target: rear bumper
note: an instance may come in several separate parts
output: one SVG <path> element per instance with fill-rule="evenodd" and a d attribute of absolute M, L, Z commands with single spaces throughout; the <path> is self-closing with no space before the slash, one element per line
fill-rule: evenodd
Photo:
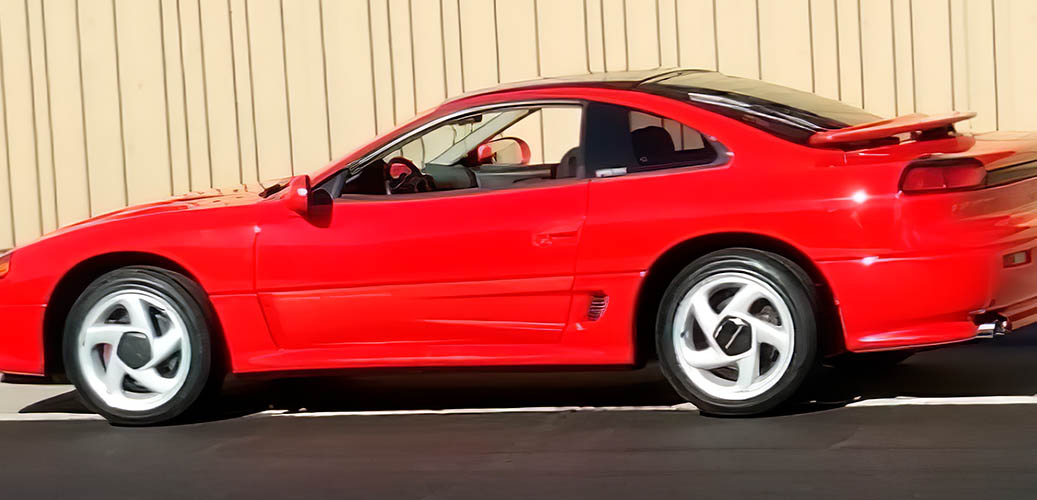
<path fill-rule="evenodd" d="M 860 233 L 866 236 L 836 258 L 818 260 L 818 264 L 831 286 L 842 318 L 845 348 L 853 352 L 938 345 L 976 338 L 982 324 L 1004 317 L 1017 329 L 1037 322 L 1037 212 L 1037 178 L 987 189 L 927 195 L 902 195 L 875 199 L 870 213 L 854 215 L 867 230 Z M 1021 252 L 1030 252 L 1027 259 L 1005 259 Z"/>
<path fill-rule="evenodd" d="M 846 349 L 855 352 L 935 345 L 971 340 L 977 333 L 976 315 L 989 309 L 995 294 L 997 270 L 993 266 L 990 252 L 977 252 L 947 255 L 886 258 L 872 257 L 861 259 L 819 262 L 822 272 L 828 277 L 841 314 Z"/>
<path fill-rule="evenodd" d="M 45 309 L 45 305 L 0 305 L 0 373 L 27 375 L 44 375 L 44 351 L 42 329 Z"/>

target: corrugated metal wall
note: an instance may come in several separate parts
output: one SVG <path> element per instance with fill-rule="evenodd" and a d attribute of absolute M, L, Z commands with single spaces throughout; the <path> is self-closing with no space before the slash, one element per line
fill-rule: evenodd
<path fill-rule="evenodd" d="M 226 186 L 310 171 L 448 96 L 503 82 L 553 75 L 671 66 L 716 68 L 733 75 L 760 78 L 841 99 L 884 115 L 955 110 L 980 111 L 971 129 L 1037 129 L 1037 0 L 0 0 L 0 248 L 23 243 L 59 226 L 130 204 L 214 186 Z"/>

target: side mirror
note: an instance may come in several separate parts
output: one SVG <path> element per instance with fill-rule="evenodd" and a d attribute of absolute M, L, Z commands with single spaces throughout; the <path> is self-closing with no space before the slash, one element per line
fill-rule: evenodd
<path fill-rule="evenodd" d="M 487 142 L 478 146 L 475 151 L 475 165 L 484 165 L 501 164 L 508 165 L 525 165 L 529 163 L 531 155 L 530 148 L 526 142 L 521 139 L 513 137 L 505 137 Z"/>
<path fill-rule="evenodd" d="M 288 208 L 305 218 L 320 225 L 326 223 L 330 218 L 333 201 L 330 195 L 325 190 L 312 190 L 309 175 L 301 175 L 293 178 L 289 181 L 283 201 Z"/>

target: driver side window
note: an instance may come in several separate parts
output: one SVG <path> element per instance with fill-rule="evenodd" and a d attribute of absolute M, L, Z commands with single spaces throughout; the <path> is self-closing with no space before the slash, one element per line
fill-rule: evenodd
<path fill-rule="evenodd" d="M 582 107 L 576 104 L 505 108 L 464 116 L 440 125 L 408 140 L 360 169 L 344 173 L 346 178 L 340 194 L 402 194 L 479 188 L 494 189 L 530 187 L 557 179 L 581 177 L 583 164 L 580 147 L 583 113 Z"/>

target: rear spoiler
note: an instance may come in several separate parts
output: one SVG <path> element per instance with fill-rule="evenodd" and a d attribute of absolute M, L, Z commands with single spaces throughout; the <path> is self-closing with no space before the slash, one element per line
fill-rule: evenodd
<path fill-rule="evenodd" d="M 910 132 L 921 132 L 948 127 L 955 123 L 971 119 L 976 116 L 976 112 L 955 112 L 932 116 L 922 114 L 912 114 L 846 128 L 816 133 L 809 138 L 808 144 L 812 146 L 831 146 L 883 139 Z"/>

